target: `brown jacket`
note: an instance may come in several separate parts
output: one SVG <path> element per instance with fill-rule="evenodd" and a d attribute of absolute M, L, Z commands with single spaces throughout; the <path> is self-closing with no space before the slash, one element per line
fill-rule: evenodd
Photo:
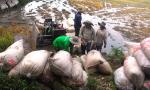
<path fill-rule="evenodd" d="M 100 30 L 98 29 L 96 33 L 95 40 L 96 44 L 99 45 L 105 43 L 106 43 L 107 35 L 107 34 L 106 30 Z"/>
<path fill-rule="evenodd" d="M 80 31 L 79 36 L 82 40 L 84 43 L 90 42 L 94 41 L 95 36 L 95 32 L 93 28 L 94 27 L 89 28 L 85 27 L 84 25 L 83 27 L 81 27 Z"/>

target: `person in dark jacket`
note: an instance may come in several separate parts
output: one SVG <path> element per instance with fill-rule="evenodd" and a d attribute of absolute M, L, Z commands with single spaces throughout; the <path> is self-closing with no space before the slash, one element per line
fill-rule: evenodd
<path fill-rule="evenodd" d="M 82 18 L 81 13 L 81 11 L 80 11 L 75 14 L 74 23 L 75 32 L 75 36 L 79 36 L 79 32 L 82 24 L 81 23 Z"/>

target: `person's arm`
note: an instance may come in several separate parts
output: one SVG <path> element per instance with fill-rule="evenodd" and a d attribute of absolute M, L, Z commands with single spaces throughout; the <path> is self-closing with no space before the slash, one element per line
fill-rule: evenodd
<path fill-rule="evenodd" d="M 93 47 L 96 48 L 97 38 L 97 32 L 95 32 L 93 44 Z"/>
<path fill-rule="evenodd" d="M 106 40 L 106 38 L 104 41 L 104 48 L 106 48 L 106 43 L 107 45 Z"/>
<path fill-rule="evenodd" d="M 79 36 L 81 40 L 82 45 L 84 43 L 85 43 L 83 36 L 84 31 L 84 27 L 81 27 L 80 31 Z"/>
<path fill-rule="evenodd" d="M 95 37 L 96 39 L 95 35 L 96 37 L 95 31 L 92 27 L 92 33 L 91 38 L 92 36 L 92 41 L 95 41 Z"/>
<path fill-rule="evenodd" d="M 79 37 L 82 38 L 83 38 L 83 29 L 85 28 L 81 27 L 79 34 Z"/>
<path fill-rule="evenodd" d="M 75 14 L 74 23 L 75 24 L 76 24 L 77 18 Z"/>
<path fill-rule="evenodd" d="M 106 43 L 107 37 L 107 33 L 105 33 L 104 38 L 104 48 L 106 47 L 107 41 Z"/>

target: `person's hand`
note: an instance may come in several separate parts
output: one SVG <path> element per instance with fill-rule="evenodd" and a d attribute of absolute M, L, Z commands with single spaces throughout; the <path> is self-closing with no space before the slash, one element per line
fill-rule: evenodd
<path fill-rule="evenodd" d="M 74 45 L 74 48 L 79 48 L 81 46 L 79 45 Z"/>
<path fill-rule="evenodd" d="M 81 38 L 81 43 L 84 44 L 85 42 L 83 38 Z"/>

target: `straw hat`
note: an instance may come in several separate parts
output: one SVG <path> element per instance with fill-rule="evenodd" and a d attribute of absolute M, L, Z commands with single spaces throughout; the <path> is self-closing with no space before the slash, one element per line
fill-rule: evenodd
<path fill-rule="evenodd" d="M 89 26 L 93 25 L 93 23 L 89 21 L 85 21 L 84 23 L 83 21 L 83 24 L 87 25 L 91 25 Z"/>
<path fill-rule="evenodd" d="M 99 23 L 98 21 L 98 25 L 104 27 L 105 27 L 106 23 L 104 22 Z"/>
<path fill-rule="evenodd" d="M 72 36 L 70 39 L 70 41 L 72 44 L 79 45 L 81 43 L 80 39 L 76 36 Z"/>

